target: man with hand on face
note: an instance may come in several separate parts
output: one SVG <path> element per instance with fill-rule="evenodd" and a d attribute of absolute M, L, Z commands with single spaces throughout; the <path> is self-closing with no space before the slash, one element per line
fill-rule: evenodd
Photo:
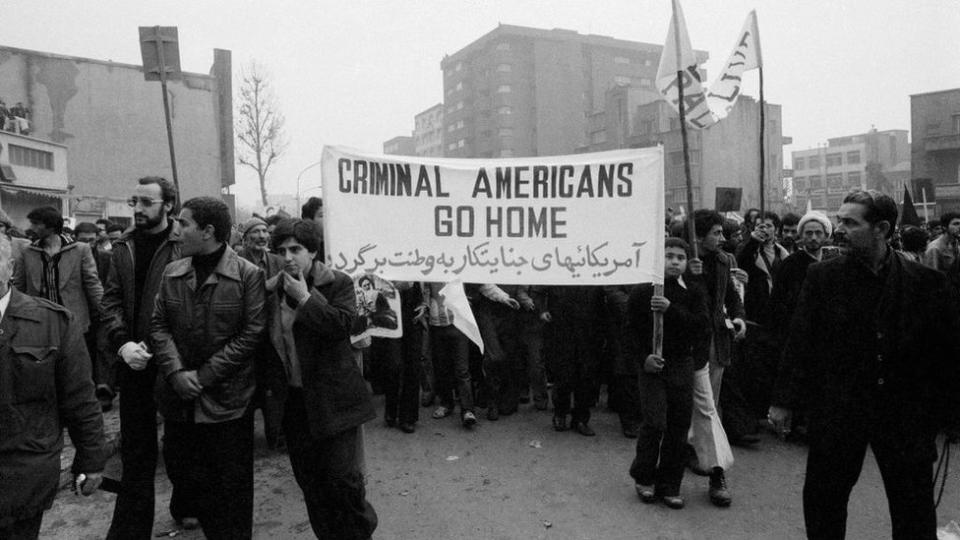
<path fill-rule="evenodd" d="M 148 346 L 150 320 L 163 269 L 169 263 L 180 258 L 179 226 L 169 217 L 176 209 L 177 193 L 173 183 L 161 177 L 145 177 L 139 179 L 128 202 L 134 213 L 134 228 L 121 236 L 113 245 L 101 308 L 102 339 L 106 341 L 101 348 L 118 354 L 117 380 L 120 393 L 121 446 L 120 453 L 123 469 L 120 492 L 117 497 L 112 523 L 107 536 L 109 540 L 152 539 L 155 500 L 154 479 L 158 454 L 156 405 L 153 393 L 157 371 Z M 171 496 L 170 509 L 172 516 L 186 526 L 197 526 L 181 489 L 175 487 Z"/>
<path fill-rule="evenodd" d="M 848 499 L 857 480 L 869 445 L 879 467 L 889 503 L 893 540 L 936 540 L 933 466 L 939 429 L 955 432 L 960 424 L 960 362 L 958 302 L 944 275 L 895 254 L 888 243 L 897 221 L 897 204 L 879 191 L 857 191 L 847 194 L 839 210 L 836 237 L 844 254 L 809 267 L 792 322 L 768 417 L 780 431 L 789 430 L 793 410 L 803 406 L 809 411 L 808 454 L 803 497 L 806 530 L 809 538 L 841 538 L 845 537 Z"/>
<path fill-rule="evenodd" d="M 200 197 L 185 201 L 179 217 L 182 259 L 171 263 L 164 269 L 151 320 L 151 343 L 161 382 L 158 386 L 158 407 L 164 418 L 164 460 L 173 488 L 184 488 L 207 538 L 228 540 L 249 539 L 252 535 L 253 493 L 253 420 L 248 407 L 255 389 L 253 358 L 266 327 L 264 271 L 236 254 L 227 244 L 231 230 L 231 216 L 225 202 L 211 197 Z"/>
<path fill-rule="evenodd" d="M 320 239 L 315 223 L 300 219 L 290 219 L 279 222 L 272 236 L 273 251 L 286 262 L 281 277 L 279 300 L 271 317 L 270 338 L 281 355 L 288 385 L 283 423 L 291 464 L 298 484 L 303 492 L 311 525 L 316 536 L 321 539 L 368 540 L 377 525 L 376 513 L 365 497 L 365 486 L 358 440 L 362 424 L 376 417 L 371 396 L 352 351 L 349 334 L 356 314 L 356 300 L 353 282 L 346 274 L 332 270 L 319 259 Z"/>
<path fill-rule="evenodd" d="M 90 496 L 99 486 L 106 458 L 104 445 L 102 416 L 94 391 L 88 359 L 79 327 L 66 309 L 47 300 L 31 297 L 10 288 L 8 284 L 12 273 L 11 246 L 9 239 L 0 234 L 0 538 L 20 540 L 37 539 L 44 511 L 51 506 L 57 491 L 60 477 L 60 456 L 63 445 L 63 427 L 67 427 L 75 452 L 72 470 L 77 477 L 78 491 Z"/>

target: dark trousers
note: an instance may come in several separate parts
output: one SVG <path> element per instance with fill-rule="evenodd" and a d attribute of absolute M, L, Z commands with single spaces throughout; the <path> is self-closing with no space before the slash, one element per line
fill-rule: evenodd
<path fill-rule="evenodd" d="M 608 403 L 613 402 L 623 428 L 638 427 L 641 423 L 641 393 L 638 383 L 637 375 L 629 373 L 614 373 L 608 387 Z"/>
<path fill-rule="evenodd" d="M 892 524 L 892 539 L 897 540 L 934 540 L 936 536 L 936 515 L 933 498 L 934 486 L 932 464 L 936 457 L 935 439 L 933 435 L 926 439 L 894 432 L 878 419 L 861 422 L 853 429 L 846 423 L 818 430 L 811 429 L 805 482 L 803 492 L 804 515 L 808 539 L 840 540 L 845 537 L 849 495 L 860 474 L 867 447 L 870 446 L 878 463 L 888 500 Z"/>
<path fill-rule="evenodd" d="M 516 318 L 513 313 L 495 312 L 485 309 L 477 309 L 476 320 L 484 343 L 483 366 L 486 382 L 488 407 L 497 407 L 500 413 L 508 414 L 517 410 L 519 401 L 519 387 L 517 379 L 519 332 Z"/>
<path fill-rule="evenodd" d="M 441 404 L 449 408 L 454 407 L 454 387 L 459 397 L 462 412 L 473 411 L 474 407 L 472 386 L 469 362 L 470 352 L 468 338 L 453 325 L 446 326 L 429 326 L 435 381 L 435 392 Z"/>
<path fill-rule="evenodd" d="M 403 338 L 393 339 L 376 337 L 372 339 L 371 352 L 374 363 L 380 363 L 382 367 L 382 386 L 385 396 L 385 418 L 399 419 L 400 423 L 414 423 L 418 420 L 419 410 L 419 392 L 420 360 L 423 328 L 417 324 L 403 327 Z"/>
<path fill-rule="evenodd" d="M 538 406 L 546 407 L 548 400 L 545 364 L 543 353 L 543 331 L 544 323 L 539 320 L 539 314 L 531 312 L 525 312 L 519 315 L 519 322 L 521 329 L 519 348 L 520 355 L 524 361 L 517 364 L 518 374 L 517 380 L 520 381 L 520 394 L 524 396 L 529 388 L 533 402 Z"/>
<path fill-rule="evenodd" d="M 565 357 L 556 363 L 556 381 L 553 396 L 555 416 L 564 416 L 571 414 L 573 423 L 587 423 L 590 418 L 590 408 L 596 403 L 599 390 L 599 367 L 595 357 L 597 350 L 592 353 L 580 350 L 560 352 Z"/>
<path fill-rule="evenodd" d="M 186 493 L 193 494 L 190 501 L 206 537 L 211 540 L 248 539 L 252 537 L 253 505 L 253 416 L 249 413 L 239 419 L 216 423 L 165 422 L 163 452 L 168 475 L 175 488 L 183 488 Z"/>
<path fill-rule="evenodd" d="M 370 538 L 378 523 L 376 513 L 365 497 L 365 482 L 359 461 L 358 446 L 359 427 L 353 428 L 329 438 L 317 439 L 311 436 L 304 402 L 302 389 L 290 388 L 286 404 L 283 428 L 287 437 L 287 444 L 292 468 L 297 482 L 303 493 L 311 525 L 315 535 L 321 540 L 365 540 Z"/>
<path fill-rule="evenodd" d="M 684 471 L 686 442 L 691 422 L 693 403 L 693 366 L 692 359 L 670 360 L 674 363 L 659 374 L 649 374 L 643 371 L 639 376 L 639 391 L 643 413 L 636 449 L 636 455 L 630 469 L 630 474 L 638 484 L 655 485 L 662 495 L 673 496 L 678 495 Z"/>
<path fill-rule="evenodd" d="M 121 441 L 120 453 L 123 466 L 120 493 L 117 497 L 111 525 L 107 536 L 107 540 L 144 540 L 152 538 L 155 499 L 154 480 L 158 455 L 157 430 L 157 411 L 153 393 L 157 371 L 153 362 L 143 371 L 134 371 L 121 361 L 118 365 L 118 379 L 120 391 L 119 411 L 120 415 Z M 171 497 L 170 510 L 174 518 L 182 518 L 182 492 L 175 488 Z"/>
<path fill-rule="evenodd" d="M 765 416 L 766 410 L 758 417 L 758 412 L 748 401 L 747 397 L 749 390 L 752 367 L 747 361 L 743 352 L 743 342 L 733 344 L 731 352 L 732 356 L 731 364 L 724 369 L 723 376 L 723 383 L 720 390 L 718 411 L 721 416 L 722 425 L 730 441 L 737 441 L 746 435 L 755 434 L 758 430 L 758 418 Z M 750 332 L 756 327 L 751 327 Z"/>
<path fill-rule="evenodd" d="M 765 418 L 771 403 L 772 390 L 775 384 L 780 357 L 782 351 L 778 348 L 775 332 L 764 326 L 750 324 L 745 341 L 746 348 L 744 357 L 746 369 L 739 371 L 738 376 L 748 409 L 755 419 L 760 418 Z"/>
<path fill-rule="evenodd" d="M 42 521 L 43 514 L 42 512 L 32 517 L 18 520 L 6 526 L 0 527 L 0 540 L 33 540 L 38 539 Z"/>

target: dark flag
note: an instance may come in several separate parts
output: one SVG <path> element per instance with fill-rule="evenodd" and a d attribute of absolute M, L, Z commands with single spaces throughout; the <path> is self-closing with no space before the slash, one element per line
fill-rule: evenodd
<path fill-rule="evenodd" d="M 907 225 L 921 226 L 922 222 L 917 213 L 915 208 L 908 188 L 904 185 L 904 194 L 900 222 L 901 227 Z"/>

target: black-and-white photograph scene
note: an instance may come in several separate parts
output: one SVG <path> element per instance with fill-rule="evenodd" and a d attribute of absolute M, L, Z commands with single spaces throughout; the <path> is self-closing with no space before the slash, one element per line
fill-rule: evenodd
<path fill-rule="evenodd" d="M 622 0 L 102 1 L 4 0 L 0 44 L 0 540 L 637 540 L 960 540 L 960 0 Z"/>

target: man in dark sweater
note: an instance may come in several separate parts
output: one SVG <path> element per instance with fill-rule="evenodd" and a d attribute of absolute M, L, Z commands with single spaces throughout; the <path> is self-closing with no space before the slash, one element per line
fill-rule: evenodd
<path fill-rule="evenodd" d="M 117 375 L 120 393 L 120 409 L 122 445 L 120 453 L 123 466 L 122 489 L 117 498 L 113 519 L 107 539 L 151 539 L 154 516 L 154 477 L 158 454 L 156 408 L 153 392 L 156 375 L 156 367 L 145 344 L 149 337 L 149 323 L 163 268 L 170 262 L 180 258 L 179 227 L 168 218 L 176 207 L 177 193 L 172 183 L 160 177 L 146 177 L 139 180 L 133 195 L 128 202 L 134 211 L 135 228 L 127 232 L 114 244 L 101 307 L 102 313 L 103 336 L 107 342 L 100 347 L 108 351 L 116 351 L 123 361 L 119 362 Z M 184 519 L 188 525 L 195 520 L 186 519 L 182 493 L 174 488 L 169 507 L 175 519 Z"/>

